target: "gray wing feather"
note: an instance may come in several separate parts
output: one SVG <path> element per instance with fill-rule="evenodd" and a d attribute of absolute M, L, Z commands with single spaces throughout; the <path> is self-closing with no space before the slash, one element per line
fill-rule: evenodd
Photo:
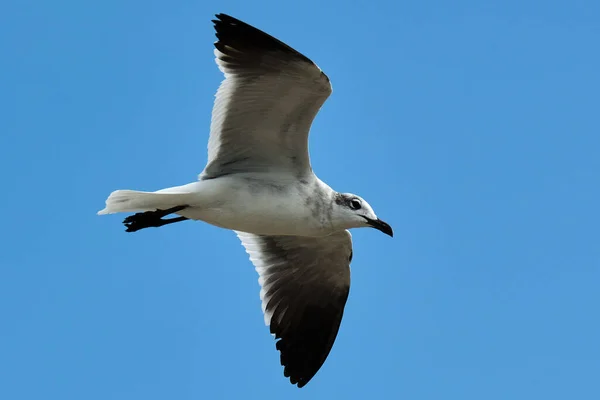
<path fill-rule="evenodd" d="M 215 54 L 217 64 L 226 77 L 217 91 L 211 122 L 211 131 L 208 146 L 208 164 L 199 179 L 210 179 L 220 176 L 243 172 L 287 172 L 297 176 L 311 172 L 308 150 L 308 136 L 311 124 L 319 110 L 331 93 L 331 86 L 327 77 L 311 60 L 268 34 L 230 16 L 219 14 L 214 22 L 218 40 L 215 44 Z"/>
<path fill-rule="evenodd" d="M 339 329 L 350 287 L 350 270 L 349 266 L 352 255 L 351 234 L 347 231 L 342 231 L 325 237 L 263 236 L 240 232 L 237 233 L 257 270 L 261 287 L 260 295 L 266 323 L 278 341 L 275 346 L 280 352 L 281 363 L 284 367 L 284 375 L 300 387 L 306 385 L 323 365 L 333 345 Z"/>

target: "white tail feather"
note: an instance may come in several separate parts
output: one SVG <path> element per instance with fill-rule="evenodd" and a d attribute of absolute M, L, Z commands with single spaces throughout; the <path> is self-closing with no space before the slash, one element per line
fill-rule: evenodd
<path fill-rule="evenodd" d="M 185 204 L 190 193 L 169 193 L 149 192 L 129 190 L 116 190 L 110 194 L 106 201 L 106 207 L 102 210 L 98 211 L 97 215 L 111 214 L 121 212 L 129 212 L 152 211 L 158 209 L 165 209 Z"/>

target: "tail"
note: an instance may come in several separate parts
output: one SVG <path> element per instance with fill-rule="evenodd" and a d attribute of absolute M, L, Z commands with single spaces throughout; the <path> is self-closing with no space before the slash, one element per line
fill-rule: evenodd
<path fill-rule="evenodd" d="M 166 209 L 180 205 L 187 204 L 189 193 L 170 193 L 150 192 L 127 190 L 118 190 L 111 193 L 107 199 L 105 208 L 101 210 L 96 214 L 100 215 L 111 214 L 121 212 L 130 212 L 153 211 L 159 209 Z"/>

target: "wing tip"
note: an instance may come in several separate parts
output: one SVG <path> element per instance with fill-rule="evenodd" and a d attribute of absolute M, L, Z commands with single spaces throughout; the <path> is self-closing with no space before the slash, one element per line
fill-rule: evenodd
<path fill-rule="evenodd" d="M 279 52 L 302 60 L 318 67 L 312 60 L 290 46 L 264 31 L 236 18 L 224 13 L 215 14 L 216 19 L 210 20 L 214 23 L 215 34 L 218 40 L 214 42 L 215 47 L 221 52 L 227 54 L 223 50 L 224 46 L 230 47 L 242 52 L 266 51 Z"/>

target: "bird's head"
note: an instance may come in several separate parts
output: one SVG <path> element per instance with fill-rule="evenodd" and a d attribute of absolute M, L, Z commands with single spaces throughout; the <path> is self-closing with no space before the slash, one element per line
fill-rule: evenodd
<path fill-rule="evenodd" d="M 392 237 L 393 237 L 393 231 L 390 225 L 378 218 L 370 205 L 363 199 L 356 195 L 348 193 L 336 193 L 334 197 L 333 216 L 333 221 L 338 221 L 339 228 L 344 229 L 364 227 L 372 227 Z"/>

